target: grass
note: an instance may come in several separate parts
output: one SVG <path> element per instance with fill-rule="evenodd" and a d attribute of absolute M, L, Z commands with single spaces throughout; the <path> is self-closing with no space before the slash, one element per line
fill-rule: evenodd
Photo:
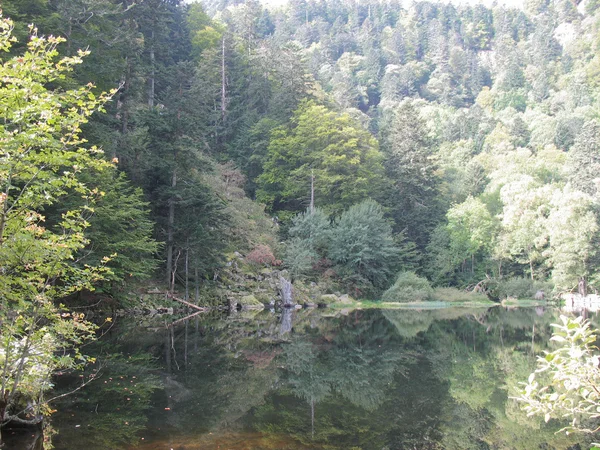
<path fill-rule="evenodd" d="M 438 309 L 452 307 L 471 307 L 475 306 L 488 307 L 498 304 L 491 301 L 483 294 L 472 293 L 453 288 L 437 288 L 433 290 L 432 300 L 428 301 L 409 302 L 405 303 L 397 302 L 390 302 L 367 300 L 355 301 L 349 304 L 334 303 L 328 306 L 337 309 L 359 308 L 364 309 Z"/>
<path fill-rule="evenodd" d="M 434 300 L 438 301 L 454 303 L 458 302 L 463 303 L 481 303 L 490 304 L 494 303 L 483 294 L 470 292 L 451 287 L 440 287 L 434 289 L 433 296 Z"/>
<path fill-rule="evenodd" d="M 527 307 L 544 306 L 548 304 L 546 300 L 521 299 L 509 297 L 510 298 L 503 299 L 501 303 L 502 306 L 523 307 Z"/>

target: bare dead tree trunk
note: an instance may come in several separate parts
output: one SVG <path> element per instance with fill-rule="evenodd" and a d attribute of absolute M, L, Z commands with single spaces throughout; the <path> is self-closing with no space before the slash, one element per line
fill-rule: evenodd
<path fill-rule="evenodd" d="M 531 280 L 534 281 L 534 273 L 533 262 L 531 258 L 530 257 L 529 262 L 530 270 Z"/>
<path fill-rule="evenodd" d="M 198 269 L 199 268 L 195 267 L 194 272 L 195 292 L 195 303 L 198 304 L 199 302 L 199 282 Z"/>
<path fill-rule="evenodd" d="M 185 260 L 185 294 L 184 299 L 189 302 L 189 238 L 188 238 L 186 247 Z"/>
<path fill-rule="evenodd" d="M 225 119 L 227 103 L 226 92 L 226 80 L 225 57 L 225 36 L 223 36 L 222 41 L 221 69 L 221 116 L 222 124 L 225 124 Z"/>
<path fill-rule="evenodd" d="M 315 205 L 314 190 L 314 181 L 315 179 L 314 174 L 314 170 L 312 170 L 311 173 L 311 194 L 310 209 L 310 213 L 311 215 L 314 214 Z"/>
<path fill-rule="evenodd" d="M 122 92 L 121 99 L 121 133 L 125 135 L 128 131 L 129 111 L 129 100 L 128 96 L 131 85 L 131 79 L 132 65 L 129 57 L 126 57 L 126 69 L 125 76 L 123 82 Z"/>
<path fill-rule="evenodd" d="M 169 290 L 173 290 L 174 281 L 172 285 L 173 258 L 174 242 L 174 232 L 175 210 L 175 199 L 173 194 L 169 200 L 169 212 L 167 228 L 167 268 L 166 266 L 167 280 Z M 177 185 L 177 170 L 174 168 L 172 176 L 172 182 L 171 186 L 174 190 Z"/>
<path fill-rule="evenodd" d="M 148 105 L 150 108 L 154 107 L 155 91 L 155 56 L 154 41 L 150 47 L 150 76 L 148 80 Z M 154 31 L 152 31 L 151 36 L 153 42 L 154 40 Z"/>

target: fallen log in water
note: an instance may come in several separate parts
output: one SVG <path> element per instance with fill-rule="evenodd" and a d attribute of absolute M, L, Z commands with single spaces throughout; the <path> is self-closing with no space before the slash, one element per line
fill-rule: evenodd
<path fill-rule="evenodd" d="M 209 310 L 211 308 L 206 307 L 202 307 L 189 302 L 185 300 L 179 298 L 169 293 L 166 294 L 168 298 L 176 301 L 186 305 L 187 306 L 197 310 L 201 312 L 205 312 Z"/>

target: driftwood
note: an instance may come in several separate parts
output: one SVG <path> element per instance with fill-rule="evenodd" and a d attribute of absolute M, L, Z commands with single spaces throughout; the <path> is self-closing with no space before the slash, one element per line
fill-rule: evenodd
<path fill-rule="evenodd" d="M 187 306 L 202 312 L 208 311 L 210 308 L 205 307 L 201 307 L 185 300 L 179 298 L 169 293 L 168 292 L 167 297 L 171 299 L 181 303 Z"/>

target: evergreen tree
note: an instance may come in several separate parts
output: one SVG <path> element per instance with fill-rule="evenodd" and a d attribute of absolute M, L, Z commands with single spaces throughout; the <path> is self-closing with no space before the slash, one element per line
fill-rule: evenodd
<path fill-rule="evenodd" d="M 432 159 L 433 151 L 433 142 L 429 137 L 423 121 L 419 118 L 417 110 L 410 102 L 403 102 L 399 108 L 393 112 L 391 118 L 382 133 L 382 147 L 385 158 L 384 166 L 390 184 L 382 201 L 394 219 L 396 230 L 406 230 L 407 236 L 421 248 L 426 245 L 429 234 L 439 220 L 439 214 L 437 202 L 437 192 L 438 180 L 435 173 L 436 167 Z"/>

